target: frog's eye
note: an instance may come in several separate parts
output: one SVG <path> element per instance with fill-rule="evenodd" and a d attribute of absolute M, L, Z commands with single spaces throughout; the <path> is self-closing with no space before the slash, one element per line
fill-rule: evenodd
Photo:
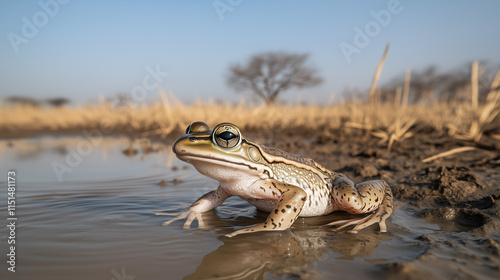
<path fill-rule="evenodd" d="M 217 127 L 214 131 L 213 137 L 217 145 L 223 148 L 233 148 L 240 144 L 241 142 L 241 135 L 239 131 L 234 125 L 228 124 L 222 124 Z"/>
<path fill-rule="evenodd" d="M 210 129 L 208 125 L 206 123 L 202 122 L 194 122 L 186 128 L 186 134 L 195 134 L 204 133 L 210 131 Z"/>

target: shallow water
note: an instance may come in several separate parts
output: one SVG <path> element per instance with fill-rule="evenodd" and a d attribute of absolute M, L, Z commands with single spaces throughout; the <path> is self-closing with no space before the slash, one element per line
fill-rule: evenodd
<path fill-rule="evenodd" d="M 178 221 L 167 227 L 160 226 L 169 216 L 155 216 L 155 210 L 164 209 L 164 213 L 175 214 L 185 209 L 200 196 L 217 187 L 217 182 L 200 175 L 191 167 L 175 158 L 167 145 L 136 141 L 137 154 L 127 156 L 122 152 L 132 144 L 126 138 L 108 138 L 91 141 L 70 137 L 41 137 L 29 139 L 0 140 L 1 172 L 0 212 L 4 225 L 0 227 L 0 252 L 4 260 L 0 266 L 0 279 L 262 279 L 435 279 L 495 279 L 499 276 L 500 259 L 494 248 L 488 247 L 488 239 L 474 235 L 473 228 L 453 223 L 433 223 L 414 217 L 403 203 L 396 201 L 396 211 L 388 223 L 389 233 L 379 234 L 376 227 L 367 228 L 356 235 L 334 231 L 321 225 L 346 215 L 338 214 L 315 218 L 299 218 L 291 231 L 259 233 L 227 238 L 223 234 L 264 220 L 266 216 L 239 198 L 231 198 L 215 210 L 203 215 L 208 228 L 198 229 L 195 222 L 190 229 L 182 229 L 183 221 Z M 7 170 L 16 170 L 16 273 L 7 271 L 8 238 L 11 233 L 7 228 Z"/>

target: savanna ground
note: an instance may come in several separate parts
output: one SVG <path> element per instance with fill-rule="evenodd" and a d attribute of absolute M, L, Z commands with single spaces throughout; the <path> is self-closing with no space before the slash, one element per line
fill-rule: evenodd
<path fill-rule="evenodd" d="M 238 125 L 244 135 L 263 144 L 290 152 L 309 156 L 329 169 L 345 173 L 356 182 L 381 178 L 385 180 L 392 186 L 396 202 L 396 211 L 399 204 L 409 208 L 414 215 L 439 225 L 444 229 L 460 227 L 470 233 L 461 243 L 480 248 L 489 259 L 484 260 L 489 269 L 500 271 L 500 264 L 496 262 L 500 254 L 500 121 L 498 115 L 500 111 L 500 77 L 498 73 L 488 95 L 480 102 L 473 92 L 470 101 L 418 104 L 408 104 L 407 90 L 398 93 L 392 102 L 380 103 L 376 97 L 367 102 L 349 102 L 323 105 L 270 105 L 202 103 L 198 101 L 188 105 L 181 102 L 172 94 L 159 91 L 160 102 L 147 105 L 131 104 L 117 108 L 106 102 L 95 105 L 76 107 L 45 108 L 19 105 L 2 107 L 0 111 L 0 138 L 27 137 L 42 134 L 75 134 L 84 137 L 88 135 L 127 135 L 132 141 L 131 152 L 145 139 L 172 143 L 193 121 L 204 121 L 211 127 L 221 122 L 227 121 Z M 430 246 L 439 246 L 432 236 L 423 235 L 419 238 Z M 396 268 L 410 275 L 415 269 L 410 262 Z M 464 253 L 457 249 L 457 254 Z"/>

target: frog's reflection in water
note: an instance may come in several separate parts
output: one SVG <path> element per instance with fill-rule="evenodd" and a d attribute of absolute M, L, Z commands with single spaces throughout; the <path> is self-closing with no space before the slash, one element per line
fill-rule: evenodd
<path fill-rule="evenodd" d="M 304 270 L 304 267 L 321 259 L 328 253 L 333 251 L 341 254 L 340 258 L 352 258 L 370 255 L 379 244 L 381 236 L 372 232 L 362 233 L 356 235 L 343 232 L 333 232 L 332 228 L 315 226 L 300 226 L 290 230 L 275 232 L 264 232 L 252 234 L 245 234 L 230 238 L 224 236 L 218 237 L 224 244 L 204 257 L 201 263 L 193 274 L 188 275 L 183 279 L 264 279 L 264 275 L 271 271 L 273 276 L 300 275 L 304 278 L 313 278 L 314 268 Z"/>

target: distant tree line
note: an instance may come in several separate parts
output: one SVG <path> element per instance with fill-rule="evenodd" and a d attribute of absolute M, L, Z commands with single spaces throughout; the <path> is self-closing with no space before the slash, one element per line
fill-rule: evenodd
<path fill-rule="evenodd" d="M 267 104 L 274 104 L 282 93 L 293 88 L 304 88 L 317 86 L 322 83 L 322 79 L 318 74 L 316 68 L 309 66 L 307 62 L 309 55 L 305 53 L 267 52 L 253 55 L 244 64 L 234 64 L 230 66 L 227 81 L 228 86 L 239 92 L 248 92 L 259 97 Z M 470 101 L 471 83 L 471 63 L 464 68 L 447 72 L 440 72 L 436 66 L 431 66 L 419 71 L 412 71 L 409 75 L 403 74 L 392 79 L 381 86 L 378 95 L 381 102 L 393 102 L 401 91 L 405 83 L 409 81 L 408 103 L 440 102 L 444 103 Z M 54 107 L 60 107 L 70 104 L 70 99 L 59 97 L 40 100 L 31 97 L 11 96 L 6 99 L 7 103 L 26 105 L 37 107 L 45 104 Z M 483 101 L 490 90 L 490 86 L 497 70 L 483 68 L 479 68 L 478 89 L 479 102 Z M 349 89 L 344 91 L 344 96 L 348 98 L 364 98 L 368 95 L 366 91 Z M 114 100 L 117 107 L 126 106 L 131 103 L 129 94 L 120 93 Z"/>
<path fill-rule="evenodd" d="M 420 103 L 432 101 L 437 101 L 445 103 L 456 102 L 461 102 L 470 100 L 471 83 L 471 67 L 472 63 L 465 65 L 464 68 L 447 72 L 440 72 L 436 66 L 430 66 L 420 71 L 412 71 L 410 76 L 409 97 L 409 103 Z M 381 86 L 380 98 L 382 102 L 392 102 L 395 98 L 398 88 L 402 88 L 405 82 L 405 73 L 394 78 L 385 84 Z M 480 68 L 479 72 L 478 87 L 478 91 L 479 100 L 483 102 L 490 89 L 491 83 L 497 70 L 491 69 Z"/>
<path fill-rule="evenodd" d="M 64 106 L 70 103 L 70 100 L 66 98 L 62 97 L 51 98 L 43 100 L 39 100 L 34 98 L 29 97 L 17 96 L 11 96 L 6 99 L 6 102 L 11 104 L 18 105 L 26 105 L 35 107 L 39 107 L 45 104 L 46 104 L 53 107 L 59 107 Z"/>

